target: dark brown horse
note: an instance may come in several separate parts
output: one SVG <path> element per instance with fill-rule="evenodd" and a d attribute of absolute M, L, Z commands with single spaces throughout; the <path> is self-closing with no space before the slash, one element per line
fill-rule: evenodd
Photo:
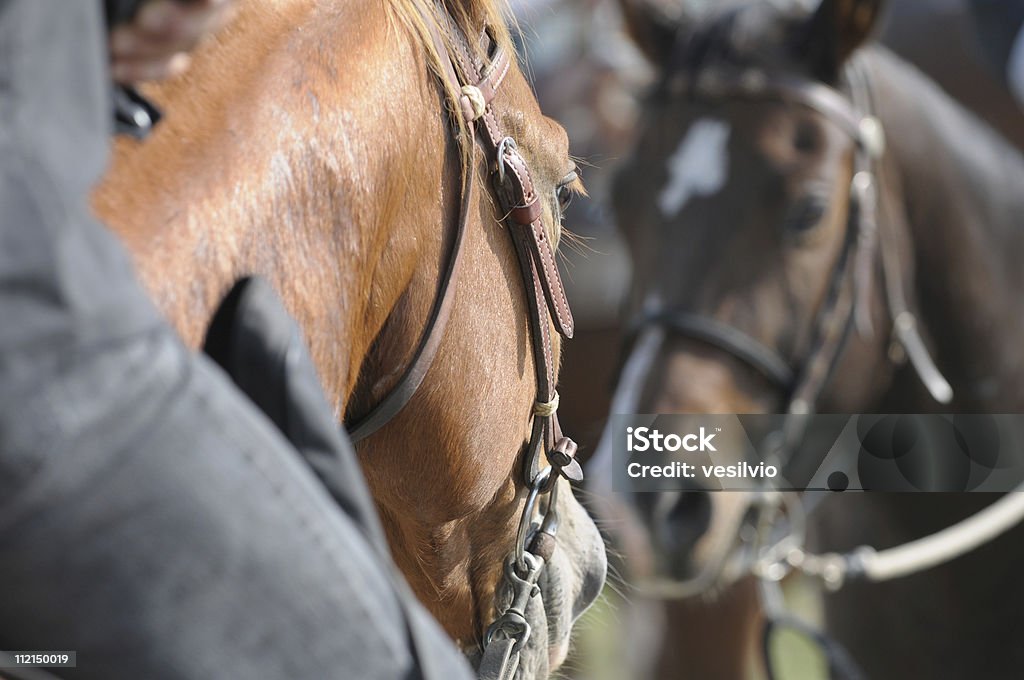
<path fill-rule="evenodd" d="M 878 17 L 880 3 L 872 0 L 824 0 L 812 14 L 764 3 L 738 7 L 699 25 L 680 24 L 655 3 L 624 2 L 629 28 L 661 73 L 661 84 L 651 96 L 636 153 L 619 177 L 617 218 L 630 239 L 636 269 L 632 313 L 643 321 L 624 367 L 613 413 L 773 413 L 794 406 L 790 385 L 780 384 L 776 363 L 818 378 L 801 408 L 823 412 L 1019 412 L 1024 406 L 1024 276 L 1018 262 L 1024 252 L 1024 158 L 916 71 L 881 48 L 863 47 Z M 870 677 L 1015 678 L 1024 663 L 1024 647 L 1015 642 L 1024 631 L 1023 531 L 1020 527 L 962 558 L 917 575 L 880 585 L 852 583 L 826 600 L 828 629 L 849 648 Z M 630 505 L 608 510 L 629 527 L 626 559 L 649 577 L 688 578 L 737 537 L 749 499 L 742 494 L 691 493 L 662 497 L 639 493 Z M 819 543 L 829 549 L 896 545 L 935 531 L 975 512 L 992 499 L 974 494 L 864 494 L 832 498 L 819 509 L 815 522 Z M 842 265 L 858 211 L 870 210 L 864 181 L 873 175 L 878 193 L 874 244 L 856 248 L 849 267 Z M 733 655 L 695 677 L 736 677 L 742 672 L 746 641 L 740 639 Z M 730 607 L 737 637 L 756 629 L 757 602 L 747 587 L 747 607 Z M 830 373 L 813 367 L 825 339 L 839 336 L 836 318 L 852 320 L 845 344 L 832 342 Z M 832 315 L 832 284 L 841 273 L 848 314 Z M 688 650 L 685 630 L 676 627 L 670 655 L 678 659 Z M 873 152 L 871 176 L 853 179 Z M 714 588 L 727 588 L 730 579 L 721 571 Z M 710 625 L 694 610 L 696 628 Z"/>
<path fill-rule="evenodd" d="M 543 226 L 536 237 L 558 243 L 560 200 L 576 183 L 563 129 L 542 115 L 517 65 L 489 70 L 492 56 L 511 48 L 500 5 L 484 0 L 436 5 L 428 0 L 244 2 L 235 21 L 200 50 L 187 76 L 150 92 L 168 115 L 146 143 L 122 142 L 96 201 L 100 213 L 129 243 L 145 284 L 190 345 L 198 346 L 212 312 L 228 288 L 243 275 L 258 274 L 272 282 L 302 327 L 339 422 L 357 422 L 390 392 L 412 360 L 435 305 L 457 223 L 464 222 L 460 267 L 440 347 L 411 402 L 357 447 L 396 560 L 418 596 L 472 658 L 478 655 L 485 629 L 496 613 L 496 587 L 515 540 L 526 493 L 521 472 L 532 419 L 551 419 L 535 406 L 539 389 L 531 340 L 539 332 L 552 338 L 544 363 L 556 370 L 560 346 L 545 312 L 542 326 L 530 322 L 531 301 L 503 212 L 489 187 L 496 167 L 470 151 L 470 129 L 450 123 L 469 104 L 481 135 L 500 131 L 518 143 L 503 149 L 502 160 L 521 153 L 535 190 L 529 219 Z M 543 606 L 533 597 L 526 614 L 533 629 L 522 662 L 526 677 L 544 677 L 566 657 L 571 625 L 600 591 L 605 569 L 603 546 L 593 524 L 561 479 L 556 508 L 562 524 L 540 579 Z M 472 84 L 476 75 L 501 86 L 460 92 L 452 79 Z M 467 170 L 477 181 L 461 180 L 464 164 L 474 162 Z"/>

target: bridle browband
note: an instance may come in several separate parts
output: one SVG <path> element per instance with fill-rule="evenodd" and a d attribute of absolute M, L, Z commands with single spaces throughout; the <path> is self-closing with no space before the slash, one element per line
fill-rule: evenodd
<path fill-rule="evenodd" d="M 543 206 L 528 165 L 513 137 L 505 134 L 492 102 L 510 67 L 510 54 L 485 30 L 481 38 L 493 51 L 489 63 L 482 64 L 460 27 L 438 5 L 433 16 L 423 16 L 440 63 L 441 76 L 459 99 L 450 115 L 465 126 L 468 164 L 463 170 L 462 196 L 451 248 L 439 282 L 434 305 L 408 367 L 394 387 L 367 415 L 347 427 L 353 442 L 363 441 L 392 420 L 409 402 L 422 383 L 438 351 L 446 329 L 462 264 L 464 239 L 476 180 L 478 148 L 482 149 L 494 181 L 493 188 L 514 246 L 525 289 L 536 386 L 530 438 L 526 448 L 521 477 L 527 493 L 514 547 L 504 564 L 503 588 L 498 597 L 498 615 L 485 632 L 483 657 L 478 672 L 481 680 L 509 680 L 517 673 L 521 651 L 532 633 L 525 614 L 530 599 L 539 593 L 538 580 L 542 569 L 553 553 L 558 522 L 556 503 L 559 476 L 579 482 L 584 474 L 575 456 L 577 447 L 573 440 L 563 435 L 557 418 L 558 398 L 555 388 L 557 366 L 550 328 L 570 339 L 575 325 L 555 261 L 555 248 L 543 222 Z M 548 498 L 539 524 L 532 520 L 543 496 Z"/>

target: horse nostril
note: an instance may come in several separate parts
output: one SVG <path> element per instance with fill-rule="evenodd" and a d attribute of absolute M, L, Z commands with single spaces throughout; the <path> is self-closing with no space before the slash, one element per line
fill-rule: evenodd
<path fill-rule="evenodd" d="M 710 527 L 712 506 L 709 492 L 701 490 L 686 491 L 662 494 L 655 506 L 652 525 L 665 563 L 671 566 L 671 571 L 678 577 L 688 577 L 693 549 Z"/>

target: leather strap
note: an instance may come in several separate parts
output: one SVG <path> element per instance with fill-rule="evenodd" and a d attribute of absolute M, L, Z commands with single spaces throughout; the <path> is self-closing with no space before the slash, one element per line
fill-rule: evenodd
<path fill-rule="evenodd" d="M 505 181 L 494 187 L 513 229 L 513 235 L 527 231 L 529 250 L 537 266 L 531 272 L 531 278 L 540 282 L 549 312 L 558 332 L 568 338 L 573 337 L 574 323 L 554 257 L 554 245 L 550 243 L 542 218 L 542 206 L 527 163 L 514 142 L 510 144 L 502 141 L 512 138 L 504 134 L 499 120 L 489 101 L 480 118 L 482 137 L 487 154 L 495 159 L 495 168 Z M 488 86 L 492 95 L 498 85 L 491 86 L 489 77 L 484 72 L 500 74 L 498 84 L 508 70 L 507 55 L 500 45 L 489 69 L 482 69 L 456 28 L 450 27 L 454 45 L 454 58 L 470 80 L 477 82 L 482 94 Z"/>
<path fill-rule="evenodd" d="M 551 496 L 540 528 L 529 541 L 518 533 L 514 556 L 543 555 L 550 557 L 558 524 L 555 497 L 559 475 L 575 480 L 582 479 L 582 470 L 575 458 L 576 444 L 562 435 L 557 416 L 557 394 L 554 389 L 557 367 L 551 333 L 552 322 L 557 331 L 567 337 L 573 335 L 573 320 L 554 258 L 554 247 L 544 227 L 542 205 L 527 163 L 514 140 L 504 134 L 499 118 L 492 106 L 493 95 L 509 68 L 507 53 L 499 46 L 488 67 L 482 67 L 459 29 L 449 21 L 445 25 L 450 41 L 452 60 L 472 87 L 461 86 L 463 97 L 460 107 L 472 134 L 480 132 L 485 154 L 494 161 L 491 167 L 495 177 L 495 192 L 504 211 L 523 279 L 536 384 L 536 394 L 531 433 L 523 461 L 523 483 L 530 493 L 520 523 L 520 533 L 530 522 L 537 494 L 550 492 Z M 489 627 L 479 674 L 489 680 L 510 680 L 517 672 L 520 650 L 530 637 L 528 626 L 516 633 L 515 640 L 491 638 L 491 630 L 512 613 L 513 609 L 499 610 L 499 616 Z M 535 586 L 517 591 L 525 598 L 533 597 Z M 518 557 L 505 577 L 520 580 L 515 573 Z M 551 467 L 542 471 L 542 454 Z"/>
<path fill-rule="evenodd" d="M 463 260 L 463 247 L 477 171 L 477 132 L 482 130 L 483 150 L 493 161 L 490 166 L 500 180 L 494 189 L 504 210 L 523 279 L 536 383 L 536 395 L 530 439 L 525 451 L 523 482 L 534 502 L 525 502 L 519 530 L 505 578 L 518 577 L 516 564 L 530 556 L 537 566 L 518 595 L 527 598 L 537 596 L 536 577 L 555 547 L 554 536 L 558 526 L 556 495 L 559 475 L 579 482 L 583 471 L 575 457 L 577 444 L 562 434 L 557 417 L 558 396 L 554 389 L 557 368 L 548 318 L 566 338 L 573 335 L 573 320 L 554 258 L 555 249 L 543 225 L 542 207 L 527 164 L 512 139 L 502 134 L 499 119 L 490 105 L 510 67 L 510 58 L 502 45 L 497 45 L 489 64 L 483 67 L 473 56 L 467 39 L 441 6 L 435 9 L 438 17 L 424 16 L 447 88 L 458 95 L 457 115 L 461 115 L 470 146 L 467 166 L 463 168 L 462 197 L 447 264 L 440 279 L 434 305 L 412 360 L 395 386 L 365 417 L 349 428 L 352 442 L 364 440 L 389 422 L 406 406 L 422 383 L 438 351 L 446 329 Z M 512 610 L 501 611 L 488 630 L 480 676 L 489 680 L 511 680 L 518 670 L 521 647 L 530 639 L 529 625 L 500 638 L 491 636 L 491 630 L 509 618 Z M 540 528 L 531 539 L 519 535 L 531 522 L 538 495 L 551 494 Z M 551 468 L 541 470 L 541 454 L 546 456 Z M 492 35 L 485 29 L 483 37 L 493 44 Z M 420 647 L 415 631 L 411 631 L 415 646 Z"/>
<path fill-rule="evenodd" d="M 393 419 L 409 402 L 422 383 L 437 353 L 445 332 L 453 305 L 455 283 L 459 276 L 464 258 L 462 247 L 476 172 L 469 170 L 464 173 L 460 213 L 446 267 L 439 284 L 434 306 L 411 362 L 398 382 L 386 396 L 366 415 L 349 427 L 349 436 L 354 444 L 364 440 Z M 476 160 L 476 140 L 470 142 L 472 146 L 470 158 Z"/>
<path fill-rule="evenodd" d="M 554 256 L 554 249 L 542 220 L 542 205 L 527 164 L 516 144 L 502 143 L 506 138 L 492 109 L 489 106 L 483 117 L 483 141 L 496 158 L 496 163 L 504 165 L 504 170 L 497 176 L 506 179 L 504 183 L 499 182 L 495 188 L 513 230 L 513 234 L 526 245 L 533 261 L 532 277 L 540 283 L 549 314 L 559 333 L 568 338 L 572 338 L 574 331 L 574 322 Z"/>
<path fill-rule="evenodd" d="M 456 227 L 446 266 L 440 279 L 434 305 L 410 364 L 394 387 L 370 412 L 348 427 L 353 444 L 364 440 L 392 420 L 409 402 L 422 383 L 438 351 L 445 332 L 453 304 L 455 284 L 459 277 L 463 259 L 463 243 L 476 177 L 477 146 L 475 136 L 470 134 L 470 166 L 463 171 L 462 195 Z M 434 21 L 427 20 L 434 47 L 438 54 L 444 75 L 453 89 L 460 92 L 460 81 L 449 59 L 445 58 L 448 51 Z M 489 103 L 508 68 L 507 56 L 502 70 L 494 70 L 478 84 L 485 103 Z M 462 115 L 472 114 L 472 106 L 467 95 L 463 94 L 459 101 Z"/>
<path fill-rule="evenodd" d="M 507 639 L 495 640 L 486 646 L 480 665 L 477 672 L 479 680 L 512 680 L 519 667 L 519 652 L 515 651 L 515 639 Z"/>
<path fill-rule="evenodd" d="M 504 210 L 519 262 L 525 290 L 537 389 L 537 404 L 551 404 L 555 398 L 556 363 L 548 319 L 552 320 L 557 331 L 567 337 L 573 335 L 573 320 L 554 257 L 554 249 L 543 223 L 541 204 L 527 163 L 514 141 L 510 143 L 492 106 L 489 102 L 479 118 L 479 128 L 486 153 L 494 159 L 495 191 Z M 531 436 L 524 462 L 524 481 L 529 486 L 541 470 L 541 453 L 548 455 L 563 438 L 555 411 L 548 413 L 535 413 Z M 467 77 L 479 83 L 489 82 L 477 60 L 473 58 L 466 42 L 455 35 L 453 57 Z M 488 72 L 504 75 L 508 69 L 504 50 L 499 47 Z M 557 466 L 560 472 L 564 471 L 574 477 L 581 469 L 573 459 L 567 466 Z"/>
<path fill-rule="evenodd" d="M 658 310 L 645 316 L 637 323 L 635 332 L 644 327 L 653 325 L 665 328 L 677 334 L 701 341 L 721 349 L 753 368 L 776 386 L 787 391 L 791 389 L 794 381 L 794 372 L 788 361 L 777 352 L 762 342 L 733 326 L 708 316 L 682 311 Z"/>
<path fill-rule="evenodd" d="M 673 86 L 693 96 L 706 99 L 750 99 L 763 100 L 772 99 L 801 105 L 815 110 L 841 129 L 872 156 L 880 156 L 884 144 L 881 129 L 873 117 L 865 115 L 851 104 L 847 98 L 833 87 L 814 80 L 783 74 L 769 75 L 757 70 L 740 71 L 706 70 L 691 76 L 685 73 L 673 74 Z"/>
<path fill-rule="evenodd" d="M 574 323 L 554 256 L 554 247 L 543 224 L 542 207 L 527 163 L 513 140 L 505 135 L 492 105 L 493 98 L 510 67 L 510 58 L 502 45 L 497 47 L 489 64 L 484 68 L 475 57 L 464 35 L 442 10 L 439 23 L 428 17 L 426 21 L 434 48 L 440 58 L 442 74 L 453 91 L 460 92 L 458 109 L 469 129 L 472 147 L 471 166 L 464 169 L 462 204 L 448 266 L 440 282 L 434 307 L 412 361 L 396 385 L 369 414 L 349 428 L 353 442 L 362 441 L 394 418 L 410 400 L 422 382 L 439 348 L 451 310 L 454 286 L 459 274 L 463 240 L 476 171 L 476 131 L 480 131 L 485 153 L 494 159 L 493 166 L 498 181 L 495 190 L 506 216 L 519 261 L 526 293 L 539 405 L 553 404 L 556 397 L 554 390 L 556 368 L 553 346 L 547 319 L 551 319 L 557 331 L 567 337 L 573 336 Z M 524 474 L 526 484 L 532 482 L 540 468 L 540 452 L 551 452 L 560 443 L 559 469 L 572 479 L 580 479 L 583 472 L 574 459 L 576 446 L 570 439 L 564 443 L 556 413 L 536 413 Z"/>
<path fill-rule="evenodd" d="M 439 17 L 424 17 L 435 50 L 440 59 L 441 75 L 458 98 L 456 110 L 469 134 L 469 165 L 463 169 L 462 202 L 448 262 L 440 281 L 434 307 L 413 359 L 394 389 L 363 419 L 351 429 L 352 441 L 361 441 L 390 421 L 409 401 L 422 382 L 440 346 L 451 311 L 454 288 L 461 268 L 463 243 L 477 171 L 477 132 L 481 132 L 482 146 L 497 179 L 495 191 L 505 213 L 524 284 L 536 384 L 536 393 L 531 433 L 525 454 L 522 479 L 534 503 L 525 503 L 513 556 L 511 576 L 516 576 L 517 565 L 530 554 L 540 569 L 545 561 L 535 555 L 550 557 L 558 524 L 555 497 L 559 475 L 575 481 L 582 479 L 582 469 L 575 459 L 576 443 L 563 436 L 557 419 L 556 364 L 549 317 L 558 332 L 570 338 L 573 333 L 573 320 L 554 257 L 555 248 L 543 225 L 542 206 L 527 163 L 512 138 L 504 135 L 491 101 L 510 67 L 509 55 L 498 44 L 488 66 L 482 66 L 475 57 L 467 39 L 442 8 L 435 9 Z M 504 639 L 492 638 L 489 631 L 481 671 L 482 677 L 505 680 L 517 672 L 519 651 L 529 638 L 529 626 Z M 551 494 L 539 531 L 528 541 L 522 529 L 530 524 L 538 494 Z M 527 588 L 520 589 L 520 595 L 527 598 L 535 596 L 537 570 Z M 491 626 L 497 626 L 511 614 L 505 610 Z M 541 455 L 546 455 L 551 469 L 541 469 Z M 484 38 L 493 43 L 491 33 L 484 31 Z"/>

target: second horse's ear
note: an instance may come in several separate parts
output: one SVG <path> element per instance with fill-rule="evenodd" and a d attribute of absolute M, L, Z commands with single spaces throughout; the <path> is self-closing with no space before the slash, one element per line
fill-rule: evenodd
<path fill-rule="evenodd" d="M 633 41 L 657 70 L 661 69 L 671 57 L 677 36 L 686 24 L 681 2 L 669 0 L 619 0 L 618 2 L 628 32 Z"/>
<path fill-rule="evenodd" d="M 850 56 L 868 40 L 883 12 L 884 0 L 821 0 L 817 9 L 806 23 L 796 49 L 797 57 L 810 67 L 815 76 L 826 82 L 834 82 L 838 77 L 843 65 Z"/>

